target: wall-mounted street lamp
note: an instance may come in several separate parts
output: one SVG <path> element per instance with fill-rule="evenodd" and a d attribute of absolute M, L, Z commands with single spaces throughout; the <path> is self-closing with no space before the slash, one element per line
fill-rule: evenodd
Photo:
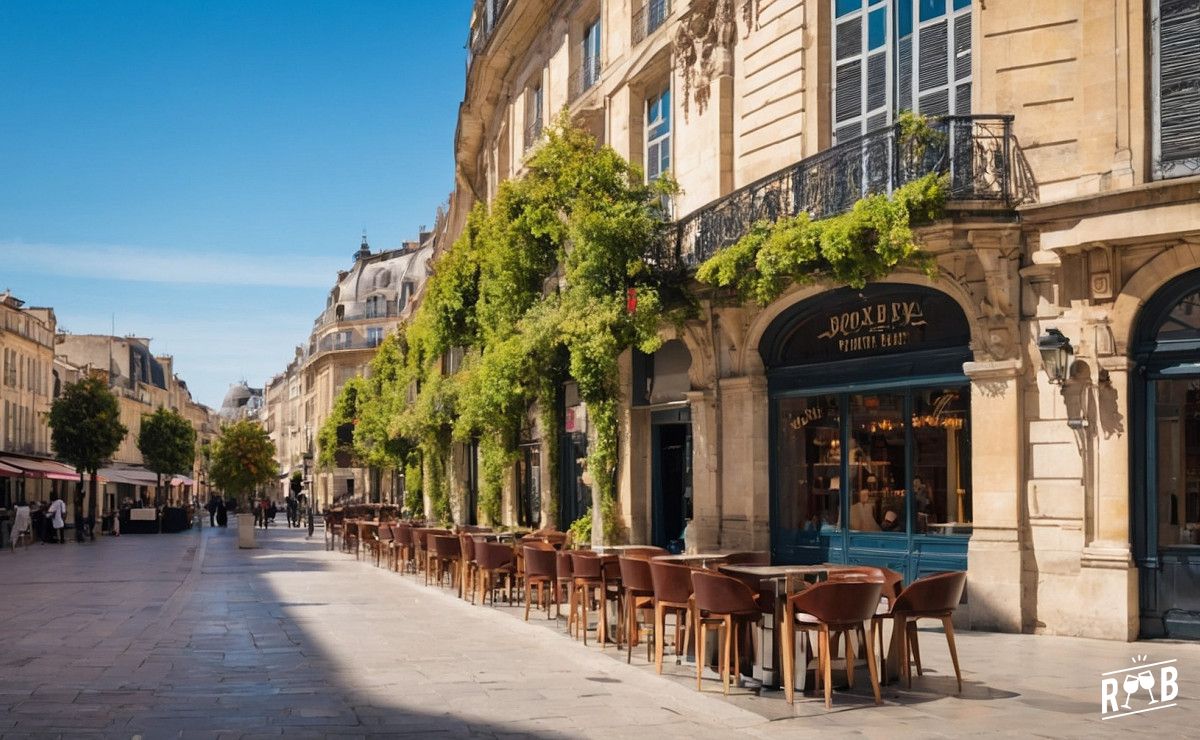
<path fill-rule="evenodd" d="M 1048 328 L 1046 332 L 1038 338 L 1038 349 L 1042 359 L 1043 367 L 1051 384 L 1062 385 L 1068 378 L 1070 373 L 1073 350 L 1068 338 L 1055 328 Z"/>
<path fill-rule="evenodd" d="M 1068 381 L 1072 381 L 1072 374 L 1077 369 L 1073 367 L 1073 349 L 1068 338 L 1055 328 L 1049 328 L 1038 339 L 1038 349 L 1050 383 L 1060 386 L 1066 406 L 1068 427 L 1074 430 L 1086 429 L 1088 424 L 1085 414 L 1086 382 L 1073 384 L 1074 388 L 1068 389 Z M 1082 370 L 1086 375 L 1086 367 Z"/>

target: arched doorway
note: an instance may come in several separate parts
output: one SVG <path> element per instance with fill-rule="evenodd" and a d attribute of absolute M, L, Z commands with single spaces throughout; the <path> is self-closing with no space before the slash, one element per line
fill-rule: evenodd
<path fill-rule="evenodd" d="M 862 290 L 838 289 L 800 303 L 778 316 L 764 333 L 759 348 L 767 373 L 770 404 L 772 557 L 777 563 L 836 562 L 888 566 L 910 579 L 927 572 L 965 568 L 971 517 L 970 478 L 970 391 L 962 365 L 971 359 L 969 325 L 960 307 L 949 295 L 926 287 L 896 284 L 873 284 Z"/>
<path fill-rule="evenodd" d="M 1133 552 L 1139 571 L 1140 636 L 1200 639 L 1200 269 L 1175 278 L 1160 289 L 1142 309 L 1134 338 L 1133 357 L 1137 367 L 1133 383 L 1135 426 L 1131 497 Z"/>

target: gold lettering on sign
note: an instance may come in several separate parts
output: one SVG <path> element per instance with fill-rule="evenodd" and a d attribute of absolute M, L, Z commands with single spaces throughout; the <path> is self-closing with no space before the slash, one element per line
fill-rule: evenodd
<path fill-rule="evenodd" d="M 901 347 L 910 343 L 910 329 L 927 325 L 920 301 L 891 301 L 865 306 L 853 311 L 841 312 L 828 316 L 829 328 L 816 336 L 820 339 L 836 340 L 838 353 L 848 353 Z"/>

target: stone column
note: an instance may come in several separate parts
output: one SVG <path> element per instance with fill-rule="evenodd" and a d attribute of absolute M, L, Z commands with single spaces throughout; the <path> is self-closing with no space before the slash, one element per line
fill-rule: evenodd
<path fill-rule="evenodd" d="M 721 508 L 718 499 L 718 477 L 720 473 L 720 457 L 718 453 L 714 393 L 710 390 L 690 391 L 685 394 L 690 406 L 692 423 L 693 447 L 692 483 L 693 487 L 693 514 L 690 531 L 691 540 L 686 544 L 699 550 L 717 549 L 719 542 Z"/>
<path fill-rule="evenodd" d="M 721 427 L 722 454 L 720 476 L 720 503 L 722 514 L 720 544 L 722 548 L 768 550 L 770 545 L 769 460 L 770 462 L 768 396 L 766 378 L 760 375 L 721 379 L 720 383 L 721 393 L 721 412 L 717 422 Z"/>
<path fill-rule="evenodd" d="M 1019 632 L 1032 621 L 1033 615 L 1024 614 L 1030 601 L 1023 562 L 1026 551 L 1026 518 L 1023 505 L 1024 455 L 1020 381 L 1022 364 L 1020 360 L 966 363 L 964 370 L 971 381 L 972 487 L 973 530 L 968 553 L 970 620 L 972 628 Z"/>
<path fill-rule="evenodd" d="M 1093 604 L 1106 604 L 1105 608 L 1089 611 L 1095 624 L 1082 626 L 1085 634 L 1109 639 L 1134 640 L 1138 633 L 1138 577 L 1131 557 L 1130 520 L 1131 462 L 1129 436 L 1130 422 L 1129 387 L 1132 362 L 1124 356 L 1098 357 L 1101 376 L 1095 388 L 1096 406 L 1089 431 L 1094 437 L 1094 490 L 1090 492 L 1092 518 L 1086 533 L 1087 541 L 1082 551 L 1079 598 Z"/>

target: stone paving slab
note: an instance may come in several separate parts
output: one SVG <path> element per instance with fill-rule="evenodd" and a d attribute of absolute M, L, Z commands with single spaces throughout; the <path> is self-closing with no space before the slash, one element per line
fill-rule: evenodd
<path fill-rule="evenodd" d="M 0 738 L 12 737 L 444 737 L 645 738 L 827 735 L 890 738 L 994 734 L 1028 737 L 1095 737 L 1128 734 L 1191 735 L 1200 715 L 1200 644 L 1146 641 L 1135 645 L 1055 637 L 964 633 L 958 636 L 965 691 L 957 697 L 941 631 L 923 631 L 920 644 L 927 673 L 909 690 L 885 686 L 883 707 L 875 707 L 864 689 L 836 692 L 833 711 L 807 696 L 788 706 L 779 692 L 738 690 L 723 698 L 714 680 L 698 694 L 692 670 L 669 661 L 660 677 L 639 649 L 628 666 L 623 651 L 586 647 L 567 636 L 556 621 L 535 615 L 525 624 L 517 607 L 474 606 L 443 590 L 324 548 L 320 536 L 309 542 L 301 530 L 259 530 L 260 550 L 237 550 L 235 528 L 101 540 L 83 545 L 39 546 L 0 555 L 0 722 Z M 1099 674 L 1126 666 L 1132 654 L 1179 659 L 1180 695 L 1175 708 L 1109 721 L 1099 719 Z"/>

